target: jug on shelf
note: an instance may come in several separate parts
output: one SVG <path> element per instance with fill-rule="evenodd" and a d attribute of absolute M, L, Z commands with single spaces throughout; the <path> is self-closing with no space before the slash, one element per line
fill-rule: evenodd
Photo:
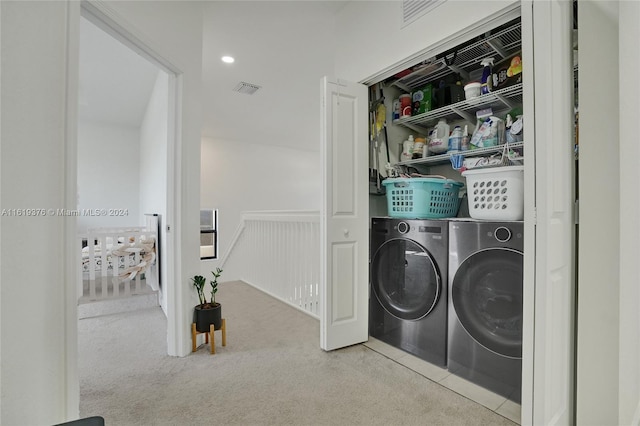
<path fill-rule="evenodd" d="M 409 138 L 403 142 L 403 150 L 401 156 L 401 161 L 407 161 L 412 159 L 414 145 L 415 141 L 414 140 L 413 135 L 409 135 Z"/>
<path fill-rule="evenodd" d="M 422 158 L 423 156 L 423 149 L 426 143 L 426 139 L 422 137 L 416 137 L 412 151 L 412 158 L 415 159 Z"/>
<path fill-rule="evenodd" d="M 440 154 L 445 153 L 448 149 L 448 142 L 450 130 L 449 126 L 444 118 L 439 120 L 433 131 L 431 140 L 429 142 L 429 151 L 434 154 Z"/>

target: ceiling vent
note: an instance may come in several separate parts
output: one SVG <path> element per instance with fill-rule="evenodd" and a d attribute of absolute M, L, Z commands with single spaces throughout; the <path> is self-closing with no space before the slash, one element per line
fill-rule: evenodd
<path fill-rule="evenodd" d="M 261 88 L 261 86 L 245 82 L 240 82 L 233 90 L 241 93 L 248 94 L 250 95 L 255 93 L 257 90 Z"/>
<path fill-rule="evenodd" d="M 419 18 L 429 11 L 444 3 L 447 0 L 403 0 L 402 5 L 403 11 L 403 27 L 411 23 Z"/>

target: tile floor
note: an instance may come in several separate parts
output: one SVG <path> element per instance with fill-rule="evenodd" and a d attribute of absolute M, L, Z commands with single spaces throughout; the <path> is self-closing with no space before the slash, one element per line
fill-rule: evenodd
<path fill-rule="evenodd" d="M 434 365 L 374 338 L 369 337 L 369 341 L 363 344 L 369 348 L 399 363 L 431 380 L 440 384 L 474 401 L 519 424 L 521 408 L 518 404 L 466 380 L 452 374 L 447 370 Z"/>

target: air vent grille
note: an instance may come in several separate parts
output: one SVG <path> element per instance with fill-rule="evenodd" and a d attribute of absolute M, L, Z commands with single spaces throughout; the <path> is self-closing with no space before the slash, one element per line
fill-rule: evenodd
<path fill-rule="evenodd" d="M 262 87 L 258 85 L 245 82 L 241 82 L 232 90 L 242 93 L 251 95 L 261 88 Z"/>
<path fill-rule="evenodd" d="M 447 0 L 403 0 L 402 4 L 403 12 L 403 26 L 407 25 L 419 18 L 426 13 L 431 10 L 445 2 Z"/>

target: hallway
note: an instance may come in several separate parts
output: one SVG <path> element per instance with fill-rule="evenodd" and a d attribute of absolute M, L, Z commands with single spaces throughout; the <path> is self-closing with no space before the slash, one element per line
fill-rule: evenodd
<path fill-rule="evenodd" d="M 210 355 L 208 345 L 200 346 L 196 352 L 184 358 L 166 356 L 166 320 L 160 308 L 147 308 L 137 311 L 84 319 L 79 322 L 80 413 L 82 417 L 102 415 L 108 425 L 186 425 L 214 422 L 218 424 L 276 424 L 317 425 L 344 424 L 515 425 L 511 421 L 363 345 L 326 353 L 319 348 L 319 324 L 316 320 L 241 282 L 221 283 L 218 298 L 223 306 L 223 315 L 227 320 L 227 346 L 223 348 L 217 335 L 216 355 Z"/>

